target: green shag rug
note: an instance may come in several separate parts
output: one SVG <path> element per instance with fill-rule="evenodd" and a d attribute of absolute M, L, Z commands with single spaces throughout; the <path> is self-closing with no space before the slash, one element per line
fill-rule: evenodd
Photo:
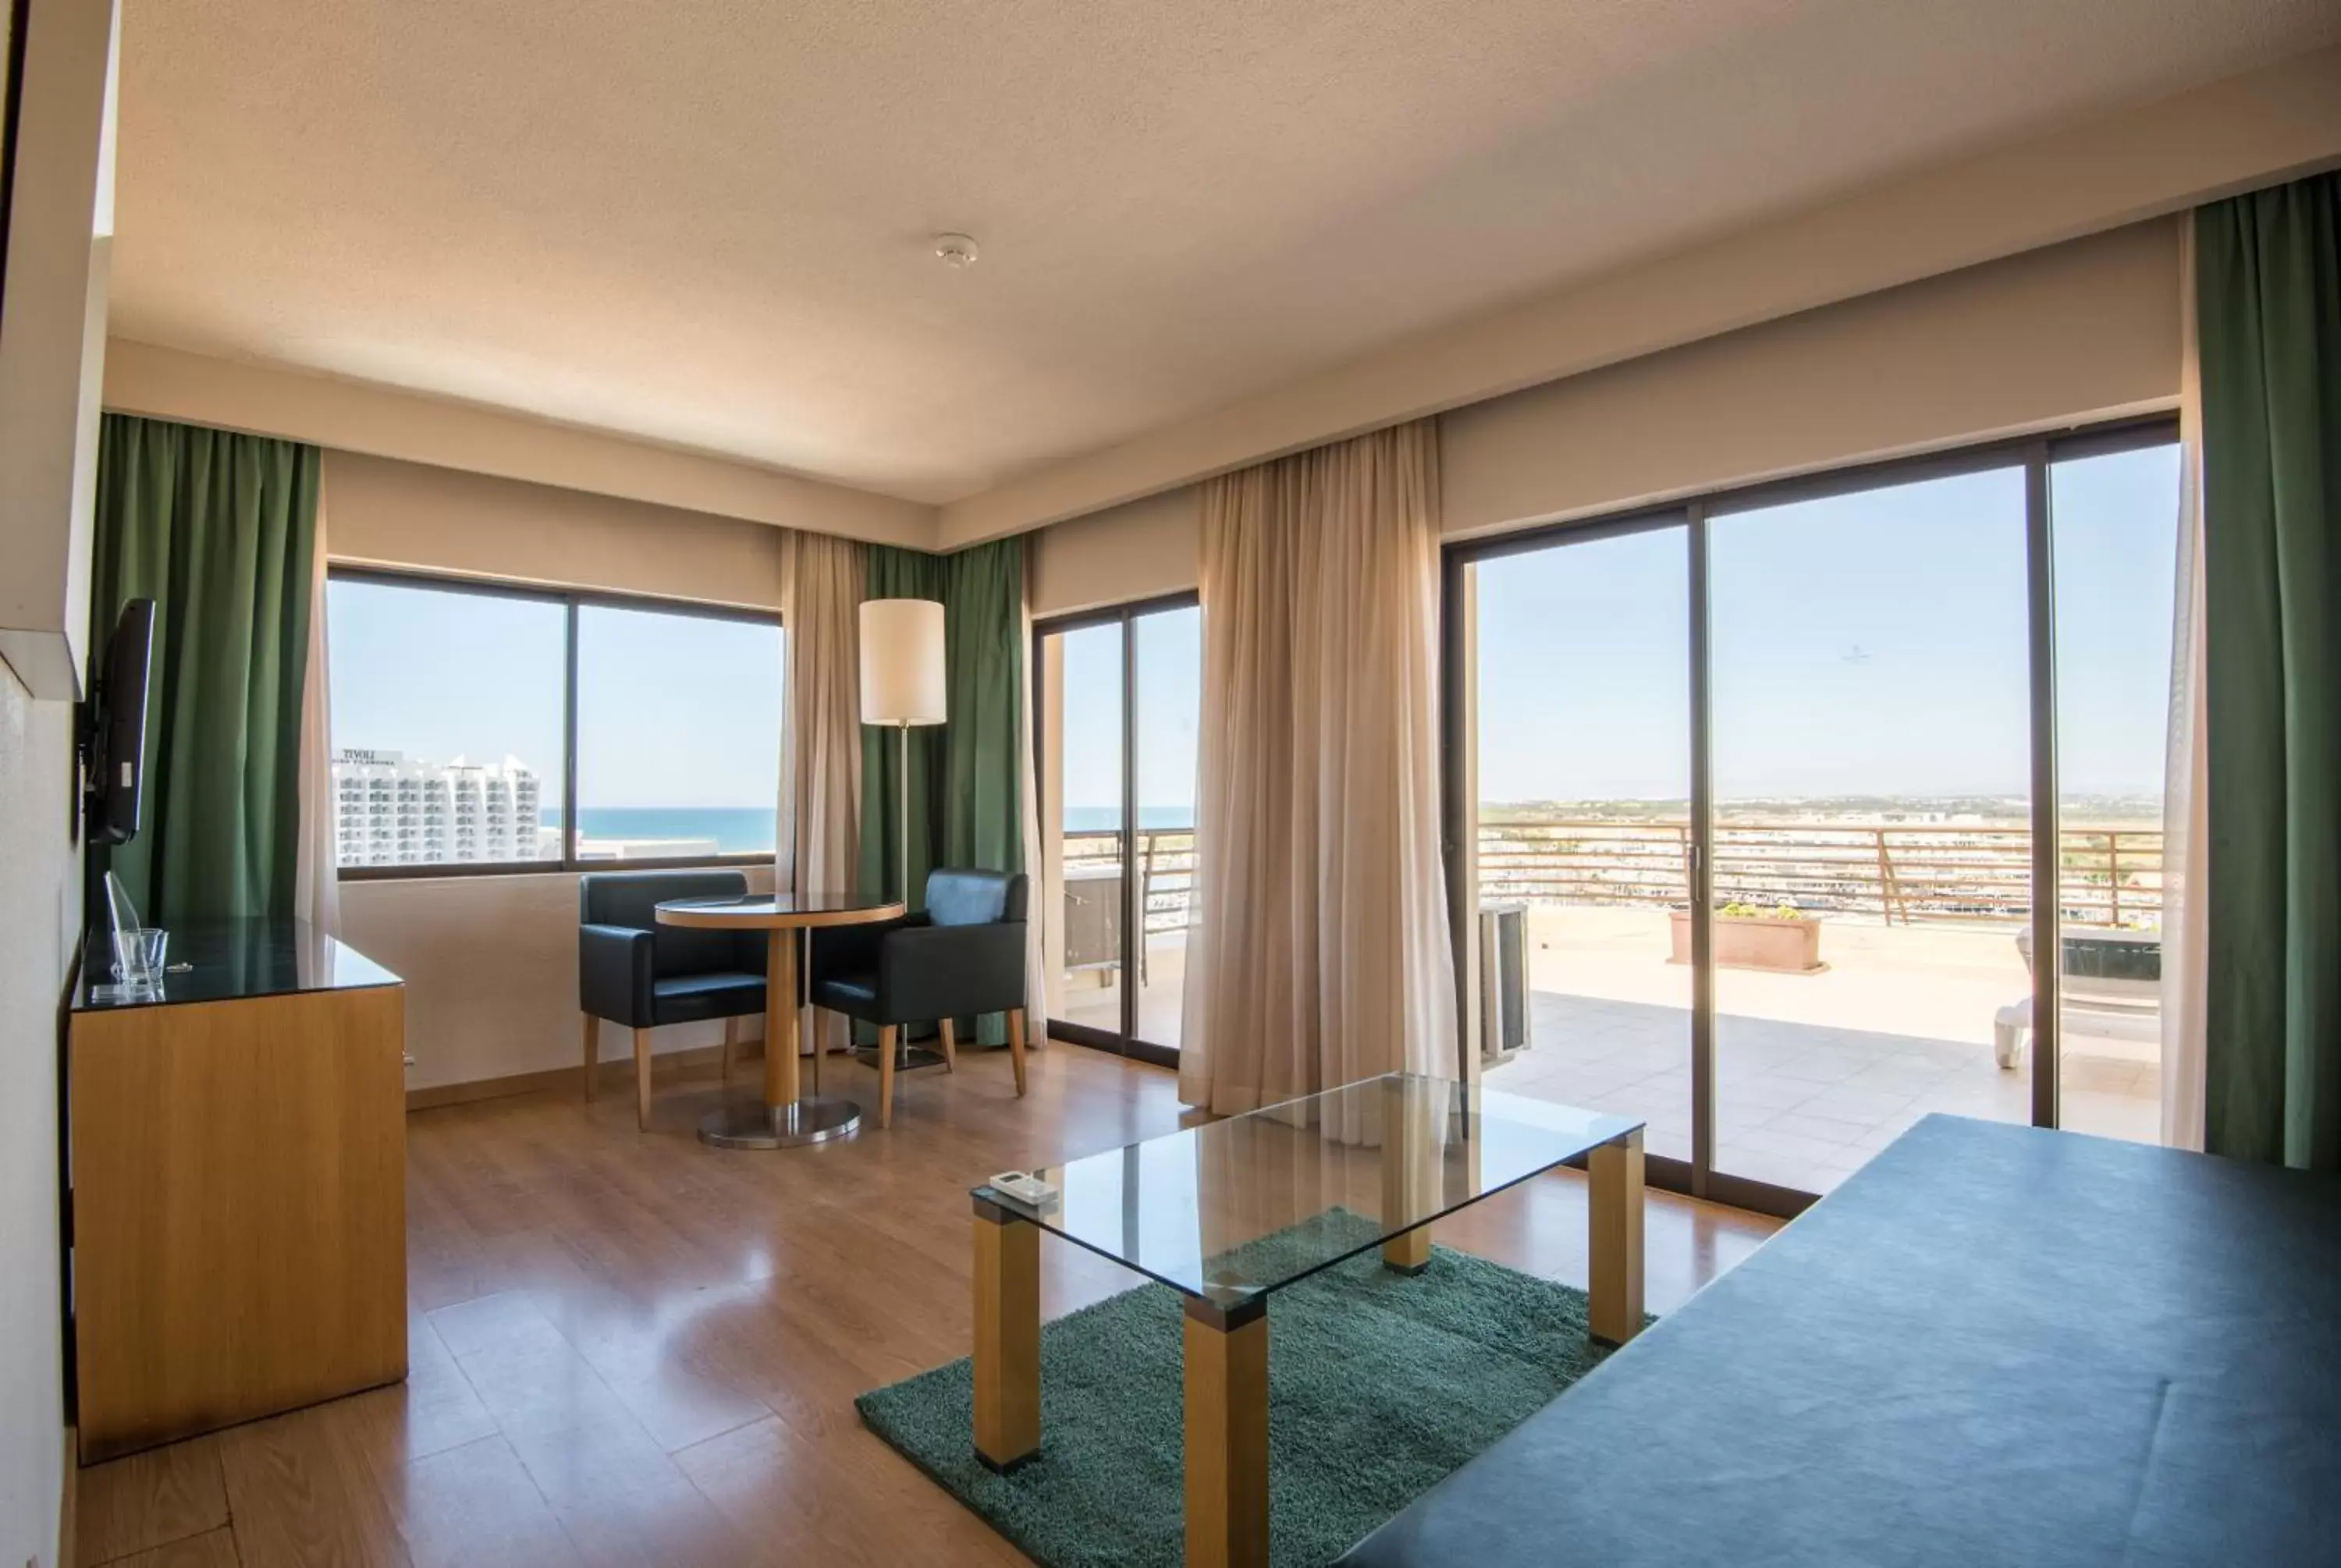
<path fill-rule="evenodd" d="M 1271 1552 L 1280 1568 L 1325 1564 L 1596 1366 L 1608 1352 L 1588 1340 L 1585 1293 L 1439 1246 L 1428 1269 L 1411 1278 L 1387 1269 L 1373 1250 L 1275 1293 L 1270 1304 Z M 1042 1451 L 1007 1477 L 983 1467 L 971 1447 L 971 1362 L 964 1358 L 859 1397 L 864 1424 L 1046 1568 L 1177 1568 L 1183 1559 L 1181 1301 L 1171 1288 L 1151 1283 L 1045 1325 L 1041 1333 Z M 1372 1222 L 1341 1209 L 1242 1247 L 1235 1256 L 1258 1258 L 1330 1226 L 1372 1240 Z"/>

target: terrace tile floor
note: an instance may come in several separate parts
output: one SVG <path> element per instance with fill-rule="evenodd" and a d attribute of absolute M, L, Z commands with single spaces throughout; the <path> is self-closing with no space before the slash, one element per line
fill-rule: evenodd
<path fill-rule="evenodd" d="M 1998 1008 L 2027 993 L 2029 978 L 2008 927 L 1883 927 L 1874 923 L 1829 922 L 1823 930 L 1824 972 L 1810 976 L 1727 971 L 1718 976 L 1718 1169 L 1802 1190 L 1824 1192 L 1932 1110 L 2019 1123 L 2030 1120 L 2030 1053 L 2013 1070 L 1998 1068 L 1992 1053 L 1992 1020 Z M 1651 1152 L 1689 1157 L 1689 970 L 1669 961 L 1670 939 L 1665 910 L 1539 907 L 1530 912 L 1531 1047 L 1487 1075 L 1492 1087 L 1645 1117 Z M 2153 1047 L 2090 1035 L 2085 1015 L 2068 1018 L 2062 1086 L 2064 1124 L 2074 1130 L 2152 1142 L 2159 1136 L 2159 1078 Z M 1153 935 L 1140 1014 L 1141 1037 L 1174 1047 L 1179 1037 L 1183 933 Z M 1081 987 L 1061 997 L 1062 1017 L 1111 1030 L 1119 1027 L 1119 992 Z"/>
<path fill-rule="evenodd" d="M 1993 1058 L 1991 1024 L 1997 1007 L 2022 996 L 2030 983 L 2009 929 L 1824 926 L 1824 972 L 1808 977 L 1730 971 L 1718 976 L 1717 1168 L 1802 1190 L 1826 1192 L 1926 1113 L 1938 1111 L 2019 1123 L 2030 1120 L 2030 1052 L 2011 1070 Z M 1646 1117 L 1652 1153 L 1689 1156 L 1689 971 L 1671 963 L 1664 910 L 1538 908 L 1530 913 L 1531 1047 L 1487 1075 L 1493 1087 Z M 2159 1132 L 2159 1080 L 2152 1047 L 2088 1034 L 2088 1017 L 2069 1015 L 2062 1082 L 2064 1126 L 2077 1130 L 2153 1142 Z"/>

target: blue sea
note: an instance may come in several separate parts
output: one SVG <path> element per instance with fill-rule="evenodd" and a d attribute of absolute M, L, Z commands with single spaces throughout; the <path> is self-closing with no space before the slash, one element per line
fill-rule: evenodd
<path fill-rule="evenodd" d="M 771 853 L 774 847 L 776 813 L 769 809 L 584 808 L 578 813 L 581 836 L 589 839 L 714 839 L 722 853 Z M 1066 807 L 1063 829 L 1073 832 L 1109 831 L 1116 826 L 1120 814 L 1115 807 Z M 1142 828 L 1167 830 L 1189 829 L 1192 825 L 1192 809 L 1185 806 L 1141 808 L 1139 814 Z M 556 829 L 561 825 L 558 808 L 543 811 L 543 825 Z"/>
<path fill-rule="evenodd" d="M 776 839 L 776 810 L 771 808 L 754 809 L 583 808 L 578 814 L 580 836 L 588 839 L 713 839 L 722 853 L 772 853 Z M 558 808 L 542 813 L 545 827 L 560 827 Z"/>

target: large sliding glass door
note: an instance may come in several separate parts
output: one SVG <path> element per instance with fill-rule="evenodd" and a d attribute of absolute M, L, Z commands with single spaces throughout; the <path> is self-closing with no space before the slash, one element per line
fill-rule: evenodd
<path fill-rule="evenodd" d="M 1476 987 L 1479 1050 L 1504 1088 L 1645 1118 L 1649 1153 L 1688 1161 L 1691 1154 L 1692 1000 L 1689 967 L 1671 960 L 1673 912 L 1689 900 L 1690 688 L 1688 523 L 1671 515 L 1465 568 L 1476 637 L 1474 751 L 1479 763 L 1477 844 L 1484 985 Z M 1522 999 L 1525 1028 L 1504 1027 Z"/>
<path fill-rule="evenodd" d="M 1118 1037 L 1122 1029 L 1123 871 L 1127 848 L 1123 730 L 1125 685 L 1122 628 L 1117 623 L 1077 627 L 1040 639 L 1044 701 L 1040 710 L 1046 750 L 1041 783 L 1050 881 L 1062 889 L 1060 923 L 1050 944 L 1051 992 L 1046 1010 L 1050 1019 Z"/>
<path fill-rule="evenodd" d="M 1449 798 L 1468 1056 L 1497 1087 L 1648 1117 L 1654 1181 L 1787 1212 L 1828 1189 L 1929 1111 L 2154 1138 L 2158 1126 L 2159 852 L 2177 497 L 2175 433 L 2166 422 L 2024 443 L 1699 500 L 1676 511 L 1455 547 L 1449 554 Z"/>
<path fill-rule="evenodd" d="M 1047 943 L 1051 1030 L 1069 1038 L 1160 1061 L 1174 1061 L 1180 1037 L 1185 946 L 1192 918 L 1197 742 L 1200 678 L 1200 609 L 1189 596 L 1042 623 L 1035 629 L 1037 739 L 1044 844 L 1044 886 L 1061 902 Z"/>
<path fill-rule="evenodd" d="M 1714 864 L 1716 1168 L 1794 1190 L 1825 1192 L 1930 1110 L 2025 1123 L 2032 1116 L 2029 1084 L 1997 1066 L 1991 1048 L 1997 1012 L 2030 990 L 2016 938 L 2031 913 L 2030 689 L 2026 467 L 2009 465 L 1708 514 Z"/>
<path fill-rule="evenodd" d="M 1185 950 L 1192 908 L 1202 616 L 1199 606 L 1186 605 L 1133 614 L 1127 622 L 1131 659 L 1131 792 L 1136 812 L 1129 869 L 1133 894 L 1132 938 L 1128 945 L 1134 1007 L 1128 1030 L 1133 1038 L 1176 1052 L 1180 1041 Z"/>
<path fill-rule="evenodd" d="M 2174 443 L 2103 451 L 2068 450 L 2049 466 L 2049 491 L 2056 529 L 2058 769 L 2061 828 L 2058 908 L 2063 932 L 2058 1041 L 2060 1124 L 2075 1130 L 2152 1143 L 2161 1140 L 2160 1006 L 2163 815 L 2173 660 L 2179 450 Z"/>

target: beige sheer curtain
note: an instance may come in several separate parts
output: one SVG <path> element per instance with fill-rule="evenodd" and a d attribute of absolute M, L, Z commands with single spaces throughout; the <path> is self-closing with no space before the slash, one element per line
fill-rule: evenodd
<path fill-rule="evenodd" d="M 2182 342 L 2181 490 L 2170 715 L 2167 758 L 2163 882 L 2162 1137 L 2168 1146 L 2201 1150 L 2205 1140 L 2207 997 L 2209 951 L 2202 894 L 2207 888 L 2207 740 L 2203 536 L 2200 378 L 2196 325 L 2195 226 L 2191 217 L 2181 223 Z"/>
<path fill-rule="evenodd" d="M 1028 877 L 1027 1004 L 1027 1047 L 1038 1047 L 1047 1038 L 1049 938 L 1053 924 L 1062 912 L 1061 894 L 1052 897 L 1043 861 L 1038 765 L 1034 741 L 1033 673 L 1028 665 L 1021 683 L 1018 746 L 1021 760 L 1020 829 L 1022 866 Z M 1028 547 L 1024 550 L 1020 612 L 1020 644 L 1029 660 L 1035 647 L 1031 610 L 1033 577 L 1040 551 Z"/>
<path fill-rule="evenodd" d="M 857 542 L 793 530 L 783 536 L 783 620 L 787 662 L 776 881 L 799 892 L 851 891 L 858 873 L 862 745 L 859 709 L 858 617 L 866 581 L 864 551 Z M 844 1045 L 843 1020 L 825 1014 L 832 1047 Z"/>
<path fill-rule="evenodd" d="M 1195 888 L 1180 1055 L 1180 1098 L 1224 1115 L 1395 1070 L 1454 1074 L 1456 1023 L 1438 802 L 1437 665 L 1439 499 L 1437 430 L 1426 420 L 1209 481 L 1202 494 L 1200 559 L 1204 660 Z"/>
<path fill-rule="evenodd" d="M 314 539 L 309 625 L 299 736 L 298 819 L 294 912 L 321 934 L 338 936 L 340 928 L 334 788 L 332 767 L 326 622 L 326 588 L 328 560 L 326 493 L 322 481 Z"/>

